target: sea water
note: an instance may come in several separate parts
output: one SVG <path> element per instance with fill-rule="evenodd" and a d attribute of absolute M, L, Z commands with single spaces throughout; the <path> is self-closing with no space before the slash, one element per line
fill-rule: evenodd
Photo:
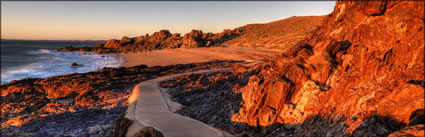
<path fill-rule="evenodd" d="M 99 54 L 84 52 L 57 52 L 55 49 L 68 46 L 78 47 L 91 46 L 95 44 L 102 43 L 101 41 L 42 41 L 17 40 L 1 40 L 1 83 L 7 83 L 13 80 L 19 80 L 25 78 L 42 78 L 59 75 L 74 73 L 81 73 L 98 70 L 104 67 L 119 67 L 122 61 L 122 58 L 118 56 L 110 54 Z M 76 67 L 71 67 L 72 62 L 83 65 Z"/>

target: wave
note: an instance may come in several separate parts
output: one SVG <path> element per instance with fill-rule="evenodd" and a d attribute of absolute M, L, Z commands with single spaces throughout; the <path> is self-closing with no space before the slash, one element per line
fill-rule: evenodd
<path fill-rule="evenodd" d="M 42 53 L 49 53 L 50 51 L 51 50 L 43 49 L 39 49 L 38 51 Z"/>
<path fill-rule="evenodd" d="M 40 54 L 53 53 L 52 50 L 46 49 L 39 49 L 35 51 L 29 51 L 26 53 L 33 54 Z"/>
<path fill-rule="evenodd" d="M 7 83 L 13 80 L 17 80 L 25 78 L 42 78 L 60 75 L 75 73 L 83 73 L 92 71 L 96 71 L 105 67 L 119 67 L 123 60 L 120 56 L 111 55 L 107 54 L 96 54 L 92 53 L 91 55 L 80 55 L 80 53 L 72 52 L 51 52 L 47 50 L 42 50 L 42 49 L 37 52 L 42 52 L 48 56 L 44 56 L 35 58 L 33 63 L 17 67 L 10 68 L 6 69 L 2 69 L 1 74 L 1 83 Z M 82 64 L 84 66 L 78 67 L 71 67 L 72 63 Z"/>

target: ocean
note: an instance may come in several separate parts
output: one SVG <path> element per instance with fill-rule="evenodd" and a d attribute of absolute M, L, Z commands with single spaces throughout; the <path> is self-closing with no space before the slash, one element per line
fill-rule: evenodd
<path fill-rule="evenodd" d="M 59 75 L 74 73 L 81 73 L 98 70 L 104 67 L 119 67 L 122 61 L 122 58 L 118 56 L 110 54 L 99 54 L 80 52 L 57 52 L 55 49 L 68 46 L 79 47 L 90 46 L 102 42 L 88 41 L 41 41 L 19 40 L 1 40 L 1 83 L 7 83 L 13 80 L 19 80 L 25 78 L 42 78 Z M 82 64 L 82 66 L 75 67 L 71 67 L 72 63 Z"/>

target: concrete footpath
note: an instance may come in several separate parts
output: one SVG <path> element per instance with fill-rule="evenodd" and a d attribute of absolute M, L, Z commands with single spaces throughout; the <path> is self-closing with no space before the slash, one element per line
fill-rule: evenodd
<path fill-rule="evenodd" d="M 173 113 L 181 107 L 181 105 L 177 103 L 170 100 L 168 94 L 161 92 L 159 86 L 159 82 L 176 77 L 182 75 L 211 72 L 223 70 L 228 69 L 227 67 L 223 69 L 207 70 L 185 73 L 178 74 L 174 74 L 142 82 L 134 88 L 133 93 L 129 99 L 129 103 L 128 108 L 126 112 L 126 119 L 134 120 L 134 124 L 130 126 L 127 132 L 127 136 L 131 136 L 136 132 L 144 127 L 153 127 L 163 133 L 165 137 L 217 137 L 232 136 L 232 135 L 224 131 L 215 128 L 194 119 L 177 114 Z M 257 62 L 246 65 L 250 66 L 257 63 Z"/>

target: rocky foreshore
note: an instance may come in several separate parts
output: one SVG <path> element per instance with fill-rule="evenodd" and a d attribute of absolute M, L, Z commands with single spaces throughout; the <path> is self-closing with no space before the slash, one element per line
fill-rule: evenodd
<path fill-rule="evenodd" d="M 241 88 L 247 85 L 250 77 L 256 74 L 256 69 L 236 66 L 230 70 L 201 74 L 183 75 L 170 80 L 161 82 L 160 86 L 167 89 L 173 101 L 178 102 L 184 106 L 176 113 L 201 121 L 212 126 L 220 129 L 239 137 L 268 137 L 309 136 L 313 137 L 318 136 L 323 136 L 327 133 L 331 133 L 335 136 L 374 136 L 405 135 L 411 132 L 417 134 L 419 131 L 424 129 L 422 123 L 424 120 L 423 116 L 425 111 L 421 110 L 416 111 L 411 117 L 412 121 L 409 126 L 401 125 L 392 126 L 380 117 L 374 116 L 366 120 L 355 131 L 350 134 L 346 134 L 343 130 L 348 128 L 348 125 L 340 124 L 335 124 L 344 120 L 334 121 L 329 118 L 325 118 L 318 116 L 308 118 L 305 122 L 297 124 L 283 124 L 277 123 L 265 126 L 253 126 L 246 123 L 237 122 L 231 120 L 232 116 L 238 112 L 242 106 L 242 102 L 243 96 L 241 92 Z"/>
<path fill-rule="evenodd" d="M 2 135 L 7 136 L 18 136 L 22 134 L 31 134 L 31 136 L 106 136 L 112 135 L 111 131 L 114 119 L 126 110 L 128 104 L 127 99 L 131 93 L 133 87 L 138 83 L 142 81 L 158 77 L 175 73 L 189 72 L 204 69 L 210 69 L 228 67 L 238 64 L 243 63 L 239 61 L 216 61 L 202 63 L 184 64 L 165 66 L 157 66 L 149 67 L 143 65 L 127 68 L 122 67 L 118 68 L 104 68 L 100 71 L 94 72 L 70 74 L 45 78 L 30 78 L 14 81 L 0 86 L 1 94 L 1 115 Z"/>
<path fill-rule="evenodd" d="M 270 135 L 271 131 L 281 129 L 277 135 L 292 135 L 294 130 L 277 127 L 279 126 L 262 127 L 250 126 L 244 123 L 234 122 L 230 120 L 233 114 L 235 114 L 241 107 L 242 96 L 240 92 L 237 92 L 241 86 L 246 85 L 249 77 L 255 73 L 254 69 L 242 66 L 235 66 L 231 69 L 217 72 L 213 72 L 202 74 L 195 74 L 179 76 L 171 80 L 161 82 L 160 85 L 163 88 L 167 88 L 172 100 L 183 105 L 183 107 L 179 110 L 176 113 L 193 118 L 207 124 L 225 131 L 236 136 L 249 136 L 256 137 Z"/>

